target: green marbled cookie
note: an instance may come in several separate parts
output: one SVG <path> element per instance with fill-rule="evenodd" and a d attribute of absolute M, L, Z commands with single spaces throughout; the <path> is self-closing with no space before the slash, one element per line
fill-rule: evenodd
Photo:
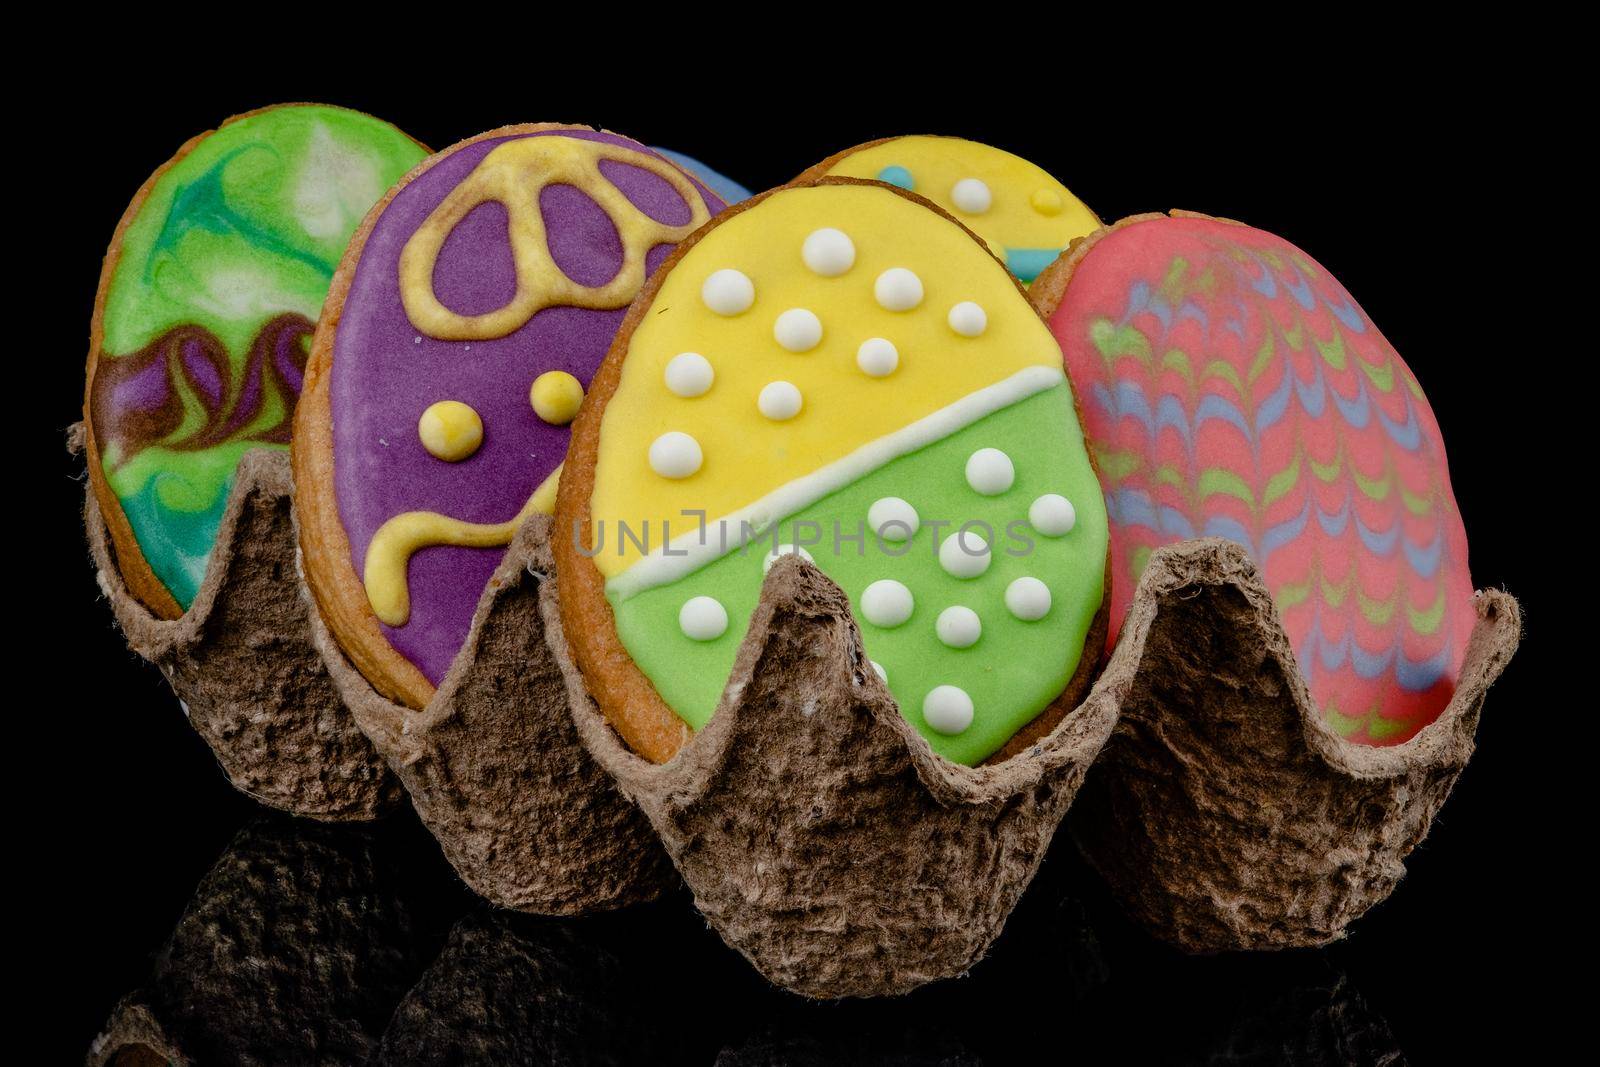
<path fill-rule="evenodd" d="M 161 615 L 175 616 L 190 607 L 203 577 L 239 459 L 249 448 L 287 448 L 310 336 L 344 247 L 366 213 L 398 179 L 426 156 L 426 150 L 390 124 L 358 112 L 318 105 L 285 105 L 246 114 L 192 141 L 145 185 L 128 209 L 105 263 L 93 330 L 86 405 L 95 489 L 115 541 L 123 574 L 133 592 Z"/>

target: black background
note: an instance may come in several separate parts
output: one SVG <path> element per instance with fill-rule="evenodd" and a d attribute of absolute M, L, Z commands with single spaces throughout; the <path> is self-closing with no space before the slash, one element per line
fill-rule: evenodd
<path fill-rule="evenodd" d="M 50 214 L 50 267 L 33 293 L 49 331 L 14 337 L 11 357 L 41 366 L 44 382 L 29 396 L 31 470 L 44 474 L 27 550 L 47 613 L 37 634 L 26 621 L 15 674 L 38 679 L 12 713 L 39 732 L 30 749 L 14 750 L 15 822 L 29 835 L 30 865 L 12 869 L 44 898 L 28 931 L 47 940 L 37 967 L 52 1003 L 49 1062 L 79 1057 L 114 1001 L 141 980 L 200 877 L 256 807 L 228 786 L 157 672 L 127 650 L 95 586 L 81 531 L 82 462 L 65 454 L 65 428 L 79 416 L 84 343 L 103 249 L 133 190 L 186 139 L 233 113 L 288 99 L 313 99 L 371 111 L 435 148 L 496 125 L 522 121 L 587 122 L 693 155 L 756 190 L 780 183 L 827 154 L 864 140 L 906 131 L 959 134 L 1009 148 L 1049 169 L 1107 221 L 1138 212 L 1182 207 L 1246 221 L 1295 241 L 1339 277 L 1415 370 L 1443 427 L 1478 586 L 1504 586 L 1524 601 L 1526 643 L 1489 697 L 1475 756 L 1395 895 L 1355 925 L 1348 940 L 1320 953 L 1186 961 L 1127 927 L 1062 837 L 995 954 L 969 977 L 897 1003 L 807 1010 L 765 989 L 679 899 L 604 922 L 615 940 L 658 925 L 681 933 L 681 984 L 695 992 L 680 1021 L 703 1053 L 734 1039 L 756 1018 L 799 1012 L 803 1027 L 855 1026 L 896 1031 L 951 1024 L 986 1062 L 1024 1062 L 1041 1032 L 1065 1059 L 1067 1046 L 1133 1063 L 1196 1054 L 1221 1026 L 1308 967 L 1342 970 L 1413 1063 L 1458 1063 L 1545 1041 L 1566 1021 L 1549 984 L 1553 955 L 1587 968 L 1558 898 L 1570 864 L 1549 851 L 1560 810 L 1546 747 L 1565 716 L 1594 712 L 1577 694 L 1547 702 L 1544 687 L 1562 687 L 1553 586 L 1541 585 L 1543 477 L 1560 459 L 1552 397 L 1532 359 L 1593 360 L 1554 330 L 1540 254 L 1518 236 L 1537 178 L 1507 160 L 1515 129 L 1496 125 L 1500 102 L 1463 70 L 1418 84 L 1384 78 L 1375 58 L 1341 89 L 1319 92 L 1303 78 L 1192 77 L 1148 96 L 1086 93 L 1047 107 L 1020 94 L 920 78 L 914 91 L 808 92 L 747 112 L 713 86 L 651 85 L 610 96 L 528 70 L 526 79 L 489 85 L 464 75 L 443 86 L 310 73 L 246 87 L 207 81 L 154 105 L 147 96 L 109 91 L 100 98 L 92 143 L 68 150 L 69 209 Z M 409 814 L 380 832 L 432 897 L 435 934 L 469 902 Z M 1054 931 L 1080 899 L 1104 946 L 1110 988 L 1088 997 Z"/>

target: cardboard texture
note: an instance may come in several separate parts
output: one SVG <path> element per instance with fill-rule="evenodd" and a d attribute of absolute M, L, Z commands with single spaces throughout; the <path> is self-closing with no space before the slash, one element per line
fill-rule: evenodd
<path fill-rule="evenodd" d="M 358 726 L 390 764 L 452 866 L 474 890 L 495 904 L 540 914 L 569 915 L 610 909 L 654 898 L 674 881 L 667 860 L 643 816 L 619 794 L 609 778 L 582 748 L 567 709 L 566 683 L 546 640 L 541 602 L 553 597 L 547 516 L 535 516 L 523 525 L 484 592 L 464 646 L 427 707 L 420 712 L 382 697 L 348 660 L 321 619 L 313 617 L 314 641 Z"/>
<path fill-rule="evenodd" d="M 263 818 L 246 827 L 201 881 L 143 987 L 119 1002 L 85 1058 L 90 1067 L 152 1067 L 163 1064 L 255 1064 L 366 1063 L 377 1049 L 379 1037 L 396 1004 L 421 972 L 405 885 L 364 833 Z"/>
<path fill-rule="evenodd" d="M 1112 739 L 1091 772 L 1069 826 L 1081 848 L 1131 915 L 1157 936 L 1193 952 L 1314 946 L 1339 938 L 1352 920 L 1389 895 L 1404 872 L 1403 860 L 1423 838 L 1470 755 L 1486 691 L 1510 659 L 1521 633 L 1516 600 L 1494 589 L 1477 594 L 1478 618 L 1455 694 L 1440 717 L 1405 744 L 1384 748 L 1350 744 L 1331 732 L 1308 696 L 1274 606 L 1253 563 L 1238 545 L 1219 539 L 1200 539 L 1158 549 L 1144 574 L 1111 666 L 1100 681 L 1122 692 L 1120 716 Z"/>
<path fill-rule="evenodd" d="M 92 488 L 86 487 L 84 517 L 89 546 L 98 581 L 132 650 L 161 669 L 185 708 L 190 723 L 207 743 L 232 785 L 267 805 L 297 815 L 331 821 L 369 820 L 383 813 L 400 800 L 400 788 L 349 716 L 310 638 L 307 595 L 296 577 L 289 456 L 280 450 L 251 450 L 240 461 L 203 584 L 190 610 L 174 621 L 157 617 L 128 591 L 116 564 L 110 538 Z M 69 446 L 76 454 L 83 451 L 82 425 L 72 429 Z"/>
<path fill-rule="evenodd" d="M 789 555 L 772 566 L 717 714 L 669 763 L 656 765 L 627 750 L 594 706 L 560 641 L 575 722 L 587 748 L 647 814 L 710 924 L 769 980 L 811 998 L 897 994 L 965 971 L 983 955 L 1039 866 L 1052 835 L 1116 720 L 1115 686 L 1103 683 L 1052 733 L 1004 764 L 971 768 L 941 760 L 905 720 L 867 661 L 846 595 L 811 564 Z M 555 632 L 560 620 L 552 608 L 545 625 Z"/>

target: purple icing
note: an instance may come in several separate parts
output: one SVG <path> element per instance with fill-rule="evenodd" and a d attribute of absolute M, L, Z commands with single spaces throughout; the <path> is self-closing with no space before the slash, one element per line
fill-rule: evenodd
<path fill-rule="evenodd" d="M 670 225 L 685 225 L 692 219 L 691 208 L 680 199 L 666 180 L 655 173 L 617 161 L 603 160 L 599 164 L 600 173 L 638 208 L 655 220 Z"/>
<path fill-rule="evenodd" d="M 487 201 L 470 211 L 447 237 L 436 260 L 433 278 L 435 296 L 449 309 L 461 315 L 485 314 L 504 306 L 514 297 L 516 286 L 515 270 L 508 234 L 509 216 L 505 206 L 497 201 Z"/>
<path fill-rule="evenodd" d="M 220 404 L 224 388 L 224 383 L 218 368 L 209 360 L 204 346 L 196 340 L 187 340 L 183 346 L 183 361 L 186 373 L 192 385 L 205 394 L 205 399 L 210 407 L 214 407 Z"/>
<path fill-rule="evenodd" d="M 307 346 L 304 335 L 289 329 L 278 333 L 272 356 L 278 374 L 296 397 L 301 393 L 303 387 L 304 367 Z"/>
<path fill-rule="evenodd" d="M 547 232 L 547 246 L 555 263 L 568 277 L 582 285 L 597 287 L 608 283 L 620 269 L 623 255 L 622 242 L 614 224 L 601 207 L 576 187 L 562 184 L 546 186 L 540 193 L 540 208 L 545 217 L 563 219 L 563 226 L 558 230 L 553 228 Z"/>
<path fill-rule="evenodd" d="M 112 403 L 115 408 L 142 412 L 158 410 L 167 402 L 170 391 L 167 365 L 161 361 L 152 361 L 145 367 L 134 374 L 117 382 L 112 394 Z"/>
<path fill-rule="evenodd" d="M 441 342 L 421 334 L 404 313 L 398 286 L 398 260 L 405 243 L 440 202 L 488 153 L 511 137 L 480 141 L 441 160 L 405 187 L 384 210 L 363 249 L 339 322 L 330 381 L 336 498 L 359 579 L 371 539 L 383 522 L 404 511 L 427 510 L 475 523 L 500 523 L 513 517 L 566 455 L 569 428 L 547 425 L 533 413 L 528 394 L 533 379 L 547 370 L 566 370 L 587 387 L 626 312 L 560 307 L 546 308 L 508 337 L 489 341 Z M 409 566 L 410 620 L 404 627 L 381 626 L 389 642 L 437 686 L 465 639 L 476 604 L 505 550 L 434 546 L 416 552 Z M 494 205 L 473 210 L 446 242 L 435 269 L 436 294 L 446 306 L 466 314 L 503 307 L 514 291 L 504 209 Z M 586 284 L 603 284 L 621 268 L 621 246 L 615 227 L 594 202 L 572 186 L 551 186 L 539 197 L 553 258 L 570 276 Z M 481 415 L 484 440 L 475 455 L 456 464 L 429 455 L 416 436 L 418 418 L 427 405 L 446 398 L 466 402 Z M 667 182 L 635 167 L 603 165 L 602 172 L 637 207 L 659 221 L 686 223 L 691 211 Z M 622 145 L 652 155 L 649 149 L 625 138 L 589 131 L 559 131 L 552 134 Z M 651 248 L 646 263 L 653 272 L 670 252 L 670 245 Z M 712 215 L 725 205 L 694 181 Z"/>
<path fill-rule="evenodd" d="M 255 415 L 261 399 L 263 366 L 262 362 L 251 360 L 247 368 L 247 375 L 241 386 L 239 399 L 225 424 L 224 433 L 230 436 L 242 429 Z"/>

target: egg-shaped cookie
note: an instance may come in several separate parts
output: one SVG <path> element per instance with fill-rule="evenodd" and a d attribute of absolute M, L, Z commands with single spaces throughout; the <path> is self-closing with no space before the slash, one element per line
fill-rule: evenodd
<path fill-rule="evenodd" d="M 723 207 L 716 195 L 661 156 L 628 138 L 584 127 L 531 125 L 508 127 L 459 143 L 431 158 L 394 187 L 349 245 L 313 344 L 304 400 L 297 416 L 294 461 L 306 575 L 321 612 L 344 652 L 379 692 L 413 707 L 424 707 L 461 649 L 480 597 L 522 520 L 551 509 L 573 419 L 631 299 L 672 248 Z"/>
<path fill-rule="evenodd" d="M 579 420 L 559 492 L 554 545 L 564 628 L 586 682 L 612 724 L 634 750 L 657 762 L 668 758 L 715 713 L 772 561 L 790 552 L 811 560 L 849 596 L 870 665 L 866 684 L 885 684 L 905 717 L 941 756 L 978 764 L 1055 723 L 1082 692 L 1098 662 L 1108 535 L 1104 506 L 1056 344 L 1017 282 L 970 232 L 927 201 L 882 183 L 825 179 L 781 188 L 732 208 L 677 252 L 640 296 L 596 379 Z"/>
<path fill-rule="evenodd" d="M 175 619 L 190 607 L 201 585 L 240 457 L 249 449 L 286 449 L 312 331 L 340 257 L 353 231 L 389 186 L 424 157 L 427 151 L 388 122 L 336 107 L 296 104 L 252 111 L 190 141 L 140 188 L 119 224 L 104 263 L 91 330 L 85 405 L 89 473 L 127 588 L 157 616 Z"/>
<path fill-rule="evenodd" d="M 974 141 L 948 136 L 906 135 L 869 142 L 838 153 L 807 171 L 801 179 L 832 175 L 878 180 L 914 192 L 932 201 L 977 234 L 1021 281 L 1028 283 L 1075 239 L 1087 235 L 1101 225 L 1097 216 L 1059 181 L 1036 164 L 1004 150 Z"/>
<path fill-rule="evenodd" d="M 1102 472 L 1112 533 L 1112 641 L 1153 548 L 1190 537 L 1220 536 L 1241 544 L 1255 560 L 1280 614 L 1311 697 L 1332 729 L 1354 742 L 1396 745 L 1436 719 L 1453 692 L 1476 616 L 1464 527 L 1453 496 L 1440 428 L 1416 378 L 1361 307 L 1323 266 L 1281 237 L 1236 223 L 1185 214 L 1134 217 L 1095 235 L 1043 274 L 1033 286 L 1084 402 L 1085 427 Z"/>

